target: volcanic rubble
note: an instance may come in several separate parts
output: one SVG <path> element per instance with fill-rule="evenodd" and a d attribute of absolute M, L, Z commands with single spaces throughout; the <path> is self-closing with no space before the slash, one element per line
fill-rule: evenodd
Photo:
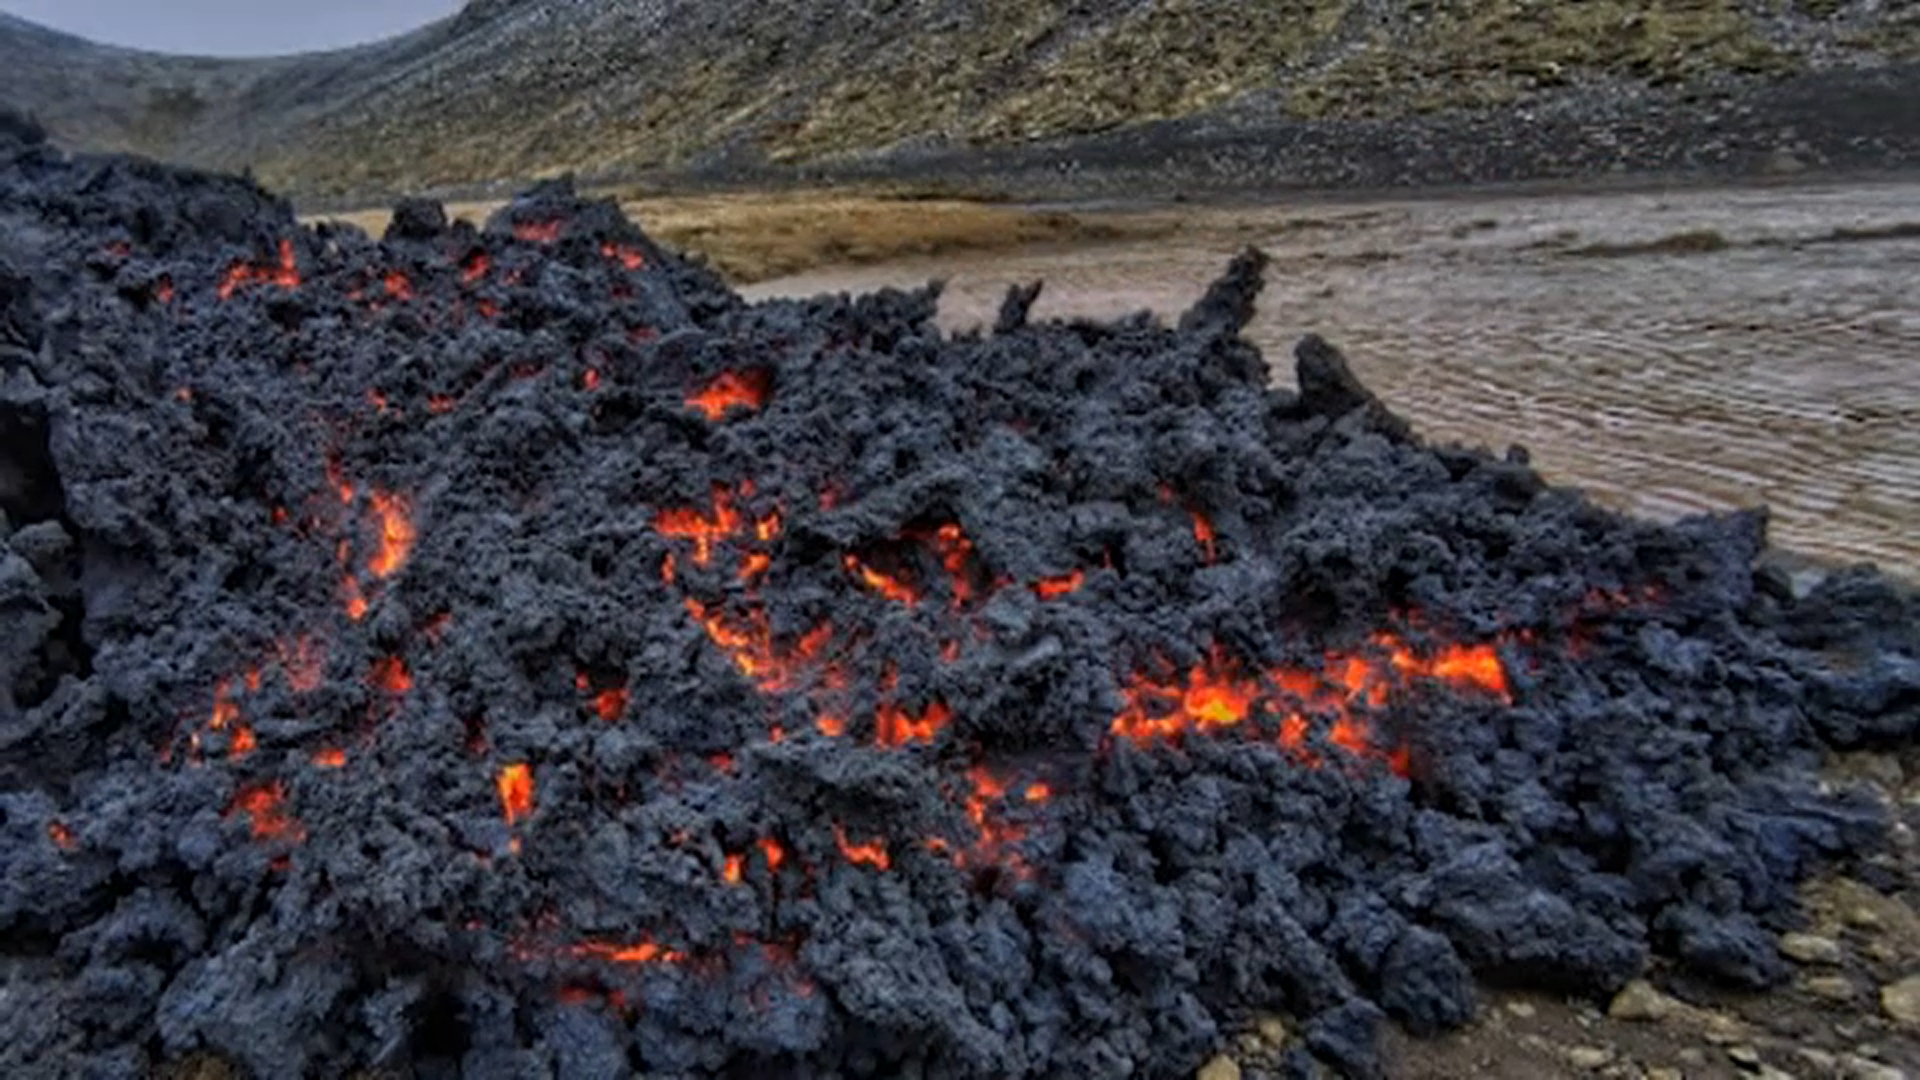
<path fill-rule="evenodd" d="M 1518 449 L 1503 456 L 1422 444 L 1311 337 L 1288 392 L 1242 336 L 1264 265 L 1248 251 L 1172 329 L 1150 318 L 1029 325 L 1036 288 L 1014 289 L 990 331 L 947 336 L 931 323 L 938 289 L 750 305 L 562 181 L 536 187 L 478 228 L 407 201 L 380 242 L 346 226 L 299 227 L 289 207 L 244 180 L 63 153 L 8 119 L 0 151 L 0 1072 L 125 1077 L 201 1052 L 260 1076 L 338 1075 L 354 1067 L 481 1077 L 662 1075 L 1175 1076 L 1191 1071 L 1255 1008 L 1288 1011 L 1306 1033 L 1285 1066 L 1374 1076 L 1380 1023 L 1433 1034 L 1470 1019 L 1477 979 L 1603 995 L 1659 962 L 1744 988 L 1776 983 L 1798 880 L 1872 851 L 1887 826 L 1878 803 L 1814 781 L 1829 747 L 1910 743 L 1920 716 L 1920 606 L 1906 589 L 1862 568 L 1803 587 L 1767 561 L 1759 512 L 1647 524 L 1543 484 Z"/>

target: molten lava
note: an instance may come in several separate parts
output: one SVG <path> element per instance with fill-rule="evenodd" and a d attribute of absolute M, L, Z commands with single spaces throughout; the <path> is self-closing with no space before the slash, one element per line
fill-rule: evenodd
<path fill-rule="evenodd" d="M 946 726 L 950 718 L 949 710 L 943 702 L 935 701 L 930 703 L 917 715 L 891 703 L 884 703 L 877 708 L 875 718 L 875 744 L 885 747 L 896 747 L 912 742 L 931 743 L 940 730 Z"/>
<path fill-rule="evenodd" d="M 278 780 L 244 785 L 235 795 L 227 810 L 227 814 L 243 814 L 250 820 L 252 836 L 258 840 L 300 842 L 305 839 L 305 829 L 286 811 L 284 785 Z"/>
<path fill-rule="evenodd" d="M 702 413 L 710 422 L 719 422 L 732 409 L 759 410 L 770 395 L 771 377 L 767 370 L 755 368 L 742 372 L 724 371 L 686 399 L 686 405 Z"/>
<path fill-rule="evenodd" d="M 216 294 L 220 300 L 228 300 L 240 286 L 251 284 L 271 284 L 286 290 L 298 288 L 301 283 L 291 239 L 281 238 L 277 245 L 278 259 L 276 263 L 263 265 L 236 263 L 229 267 L 216 286 Z"/>
<path fill-rule="evenodd" d="M 705 566 L 711 561 L 715 543 L 735 536 L 741 531 L 743 519 L 732 503 L 735 495 L 724 486 L 715 485 L 712 494 L 712 510 L 707 512 L 689 508 L 670 508 L 657 511 L 653 527 L 664 537 L 692 540 L 694 546 L 692 560 L 696 565 Z"/>
<path fill-rule="evenodd" d="M 386 578 L 397 572 L 405 563 L 416 538 L 408 507 L 400 497 L 374 489 L 369 496 L 373 512 L 379 523 L 378 545 L 366 566 L 378 578 Z"/>
<path fill-rule="evenodd" d="M 511 826 L 526 818 L 532 811 L 535 793 L 534 782 L 530 766 L 525 763 L 512 763 L 501 767 L 496 774 L 496 787 L 505 821 Z"/>
<path fill-rule="evenodd" d="M 869 866 L 882 871 L 890 869 L 890 859 L 883 840 L 875 840 L 863 843 L 855 843 L 848 839 L 843 827 L 836 823 L 834 829 L 836 844 L 843 857 L 852 864 Z"/>

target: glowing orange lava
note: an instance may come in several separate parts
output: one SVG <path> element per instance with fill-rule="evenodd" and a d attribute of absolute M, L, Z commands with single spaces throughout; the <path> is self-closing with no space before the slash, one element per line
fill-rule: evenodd
<path fill-rule="evenodd" d="M 1210 564 L 1216 560 L 1216 535 L 1209 519 L 1197 511 L 1191 511 L 1193 534 L 1202 551 L 1203 559 Z"/>
<path fill-rule="evenodd" d="M 601 959 L 614 963 L 643 965 L 652 964 L 675 964 L 683 962 L 688 958 L 684 952 L 667 948 L 649 939 L 643 939 L 639 942 L 627 945 L 619 945 L 605 942 L 589 941 L 572 946 L 569 950 L 573 955 Z"/>
<path fill-rule="evenodd" d="M 764 369 L 751 369 L 740 374 L 732 371 L 723 372 L 686 399 L 686 404 L 702 413 L 709 422 L 718 422 L 734 406 L 756 411 L 764 405 L 771 387 L 771 374 Z"/>
<path fill-rule="evenodd" d="M 824 736 L 836 738 L 845 734 L 845 721 L 836 715 L 829 713 L 822 713 L 816 717 L 815 724 L 817 730 Z"/>
<path fill-rule="evenodd" d="M 549 244 L 557 240 L 564 223 L 560 220 L 516 223 L 512 228 L 512 234 L 518 241 L 541 244 Z"/>
<path fill-rule="evenodd" d="M 722 880 L 729 885 L 739 885 L 744 878 L 745 858 L 742 854 L 726 854 L 722 871 Z"/>
<path fill-rule="evenodd" d="M 46 826 L 46 834 L 51 842 L 59 849 L 65 851 L 73 851 L 77 846 L 77 842 L 70 829 L 64 824 L 58 821 L 49 821 Z"/>
<path fill-rule="evenodd" d="M 847 861 L 856 865 L 867 865 L 883 871 L 890 868 L 890 858 L 882 840 L 876 840 L 864 843 L 856 843 L 849 840 L 842 826 L 836 823 L 834 829 L 836 843 L 842 855 Z"/>
<path fill-rule="evenodd" d="M 1065 575 L 1041 579 L 1033 584 L 1033 590 L 1041 599 L 1051 599 L 1077 591 L 1084 582 L 1084 573 L 1077 569 Z"/>
<path fill-rule="evenodd" d="M 878 593 L 887 599 L 910 606 L 915 605 L 919 598 L 918 593 L 906 583 L 866 564 L 850 553 L 842 556 L 845 568 L 870 590 Z"/>
<path fill-rule="evenodd" d="M 369 606 L 356 578 L 349 574 L 342 578 L 343 606 L 349 618 L 354 621 L 359 621 L 366 615 Z"/>
<path fill-rule="evenodd" d="M 614 688 L 601 691 L 594 696 L 594 707 L 597 715 L 602 721 L 612 722 L 618 720 L 625 712 L 629 699 L 629 692 L 623 688 Z"/>
<path fill-rule="evenodd" d="M 486 275 L 491 265 L 489 256 L 483 251 L 474 251 L 461 264 L 461 276 L 463 283 L 472 284 L 478 281 Z"/>
<path fill-rule="evenodd" d="M 528 816 L 533 808 L 535 789 L 530 766 L 524 763 L 512 763 L 501 767 L 496 776 L 496 786 L 506 822 L 510 827 Z"/>
<path fill-rule="evenodd" d="M 283 238 L 278 241 L 278 262 L 274 265 L 251 265 L 244 263 L 235 263 L 225 272 L 216 287 L 216 293 L 220 300 L 227 300 L 242 285 L 259 283 L 276 285 L 281 288 L 289 290 L 299 287 L 301 280 L 296 265 L 291 239 Z"/>
<path fill-rule="evenodd" d="M 412 687 L 412 679 L 403 662 L 396 656 L 386 656 L 377 661 L 368 677 L 370 682 L 386 692 L 396 694 L 408 692 Z"/>
<path fill-rule="evenodd" d="M 1403 774 L 1409 761 L 1406 747 L 1378 745 L 1371 726 L 1360 711 L 1388 706 L 1395 688 L 1411 678 L 1433 679 L 1461 689 L 1488 694 L 1506 704 L 1512 701 L 1505 673 L 1493 645 L 1447 644 L 1429 654 L 1418 653 L 1395 635 L 1380 632 L 1369 643 L 1385 657 L 1370 653 L 1328 653 L 1321 670 L 1277 669 L 1260 674 L 1245 674 L 1217 649 L 1178 680 L 1157 681 L 1136 673 L 1122 691 L 1125 706 L 1109 725 L 1111 734 L 1140 744 L 1239 725 L 1247 720 L 1256 703 L 1279 718 L 1279 744 L 1314 761 L 1304 750 L 1309 725 L 1296 706 L 1331 715 L 1328 741 L 1355 756 L 1382 758 Z M 1275 699 L 1276 692 L 1292 701 L 1284 709 Z"/>
<path fill-rule="evenodd" d="M 785 851 L 782 845 L 775 839 L 771 837 L 763 837 L 758 841 L 758 845 L 766 861 L 770 873 L 776 873 L 785 860 Z"/>
<path fill-rule="evenodd" d="M 376 489 L 370 493 L 372 509 L 380 524 L 380 534 L 377 548 L 369 559 L 367 567 L 376 577 L 385 578 L 396 572 L 404 565 L 416 537 L 406 502 L 399 497 Z"/>
<path fill-rule="evenodd" d="M 783 690 L 791 684 L 800 667 L 816 658 L 830 640 L 832 626 L 824 623 L 805 634 L 789 649 L 783 649 L 775 644 L 764 612 L 756 610 L 747 614 L 743 626 L 738 620 L 730 620 L 725 613 L 711 610 L 699 600 L 689 597 L 683 601 L 689 614 L 706 632 L 710 640 L 729 655 L 738 670 L 765 690 Z"/>
<path fill-rule="evenodd" d="M 279 780 L 246 785 L 237 792 L 226 812 L 229 816 L 235 813 L 245 814 L 250 820 L 252 834 L 255 839 L 299 842 L 305 839 L 304 827 L 286 812 L 284 786 Z"/>
<path fill-rule="evenodd" d="M 736 536 L 742 528 L 742 517 L 733 505 L 733 494 L 721 485 L 714 485 L 712 497 L 713 509 L 708 514 L 692 508 L 671 508 L 657 511 L 653 526 L 662 536 L 692 540 L 694 547 L 692 558 L 695 564 L 705 566 L 710 562 L 715 542 Z"/>
<path fill-rule="evenodd" d="M 875 743 L 884 747 L 897 747 L 910 742 L 931 743 L 939 731 L 946 726 L 950 718 L 949 710 L 944 703 L 936 700 L 928 704 L 917 716 L 894 704 L 884 703 L 875 710 Z"/>
<path fill-rule="evenodd" d="M 949 522 L 937 527 L 932 540 L 932 545 L 950 579 L 954 607 L 958 607 L 970 602 L 972 587 L 967 574 L 973 546 L 958 523 Z"/>
<path fill-rule="evenodd" d="M 325 769 L 336 769 L 344 767 L 347 759 L 345 751 L 338 748 L 323 748 L 314 752 L 310 760 L 315 767 Z"/>
<path fill-rule="evenodd" d="M 385 292 L 394 299 L 400 301 L 411 300 L 413 295 L 411 280 L 403 271 L 388 271 L 382 278 L 382 284 Z"/>
<path fill-rule="evenodd" d="M 602 243 L 600 251 L 604 257 L 616 260 L 627 270 L 639 270 L 645 266 L 644 254 L 636 248 L 626 245 L 616 244 L 610 241 Z"/>

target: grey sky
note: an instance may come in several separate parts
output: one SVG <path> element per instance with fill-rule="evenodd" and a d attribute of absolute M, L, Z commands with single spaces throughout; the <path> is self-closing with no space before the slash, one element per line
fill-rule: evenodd
<path fill-rule="evenodd" d="M 0 0 L 0 11 L 104 43 L 168 52 L 207 55 L 266 55 L 333 48 L 362 43 L 410 29 L 457 11 L 462 0 Z"/>

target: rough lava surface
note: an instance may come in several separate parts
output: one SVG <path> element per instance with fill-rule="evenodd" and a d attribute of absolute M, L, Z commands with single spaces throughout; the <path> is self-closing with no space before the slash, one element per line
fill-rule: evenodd
<path fill-rule="evenodd" d="M 1872 849 L 1884 825 L 1877 805 L 1814 781 L 1828 747 L 1910 742 L 1920 719 L 1920 633 L 1914 596 L 1865 568 L 1802 584 L 1770 566 L 1759 512 L 1657 525 L 1618 517 L 1539 480 L 1524 457 L 1426 446 L 1353 379 L 1330 344 L 1303 341 L 1290 391 L 1242 338 L 1264 263 L 1248 251 L 1180 322 L 1028 324 L 1036 287 L 1012 291 L 996 327 L 952 337 L 933 326 L 936 289 L 751 305 L 561 181 L 533 189 L 479 229 L 406 202 L 386 237 L 297 225 L 289 206 L 244 181 L 118 158 L 70 158 L 12 119 L 0 127 L 0 1070 L 11 1076 L 128 1076 L 203 1051 L 259 1076 L 339 1075 L 357 1066 L 475 1077 L 665 1075 L 1178 1076 L 1202 1062 L 1252 1009 L 1290 1012 L 1306 1034 L 1287 1067 L 1372 1077 L 1380 1024 L 1438 1033 L 1471 1017 L 1477 979 L 1606 994 L 1661 957 L 1701 977 L 1758 988 L 1784 977 L 1774 935 L 1795 923 L 1795 882 Z"/>

